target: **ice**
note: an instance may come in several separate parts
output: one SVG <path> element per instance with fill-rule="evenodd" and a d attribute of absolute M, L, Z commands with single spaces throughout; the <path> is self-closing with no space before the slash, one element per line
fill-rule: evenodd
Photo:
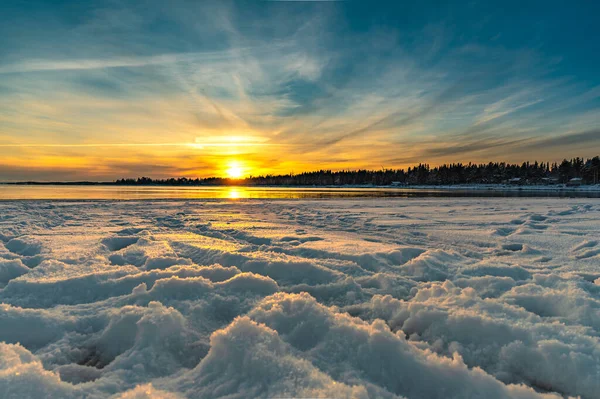
<path fill-rule="evenodd" d="M 1 204 L 0 239 L 0 398 L 242 398 L 261 397 L 410 398 L 522 398 L 597 397 L 600 387 L 600 199 L 495 198 L 372 198 L 368 199 L 195 201 L 14 201 Z"/>

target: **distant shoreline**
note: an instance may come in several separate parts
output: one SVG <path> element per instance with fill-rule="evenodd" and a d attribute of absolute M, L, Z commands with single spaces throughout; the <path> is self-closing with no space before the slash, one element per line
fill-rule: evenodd
<path fill-rule="evenodd" d="M 366 184 L 348 185 L 269 185 L 235 184 L 190 184 L 186 185 L 153 183 L 149 184 L 138 184 L 130 185 L 111 182 L 0 182 L 0 186 L 103 186 L 126 187 L 130 188 L 135 187 L 173 187 L 185 189 L 224 187 L 242 187 L 252 189 L 271 189 L 275 188 L 288 189 L 378 189 L 401 190 L 428 190 L 451 191 L 538 191 L 579 192 L 600 192 L 600 184 L 592 184 L 576 186 L 568 186 L 564 184 L 546 185 L 522 185 L 500 184 L 467 184 L 445 185 L 425 185 L 421 184 L 409 185 L 370 185 Z"/>
<path fill-rule="evenodd" d="M 14 185 L 127 186 L 208 187 L 223 186 L 276 187 L 395 187 L 418 188 L 469 187 L 473 189 L 516 188 L 521 190 L 525 187 L 533 187 L 550 186 L 552 191 L 557 188 L 596 185 L 600 184 L 600 155 L 587 159 L 577 157 L 570 160 L 564 159 L 561 163 L 527 162 L 520 164 L 511 164 L 503 162 L 492 162 L 480 164 L 468 163 L 444 164 L 431 168 L 427 163 L 405 169 L 391 169 L 369 170 L 365 169 L 349 170 L 322 170 L 274 175 L 265 175 L 240 177 L 241 173 L 232 174 L 228 177 L 187 177 L 155 178 L 147 177 L 125 178 L 109 181 L 91 181 L 87 180 L 71 181 L 8 181 L 4 183 Z"/>

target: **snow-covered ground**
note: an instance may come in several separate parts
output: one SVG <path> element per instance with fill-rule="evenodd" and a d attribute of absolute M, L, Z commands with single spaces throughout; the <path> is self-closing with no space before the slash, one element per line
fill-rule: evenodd
<path fill-rule="evenodd" d="M 396 199 L 98 202 L 0 202 L 0 342 L 0 398 L 105 398 L 177 398 L 327 397 L 336 398 L 536 398 L 569 395 L 598 399 L 600 384 L 600 199 L 415 198 Z"/>

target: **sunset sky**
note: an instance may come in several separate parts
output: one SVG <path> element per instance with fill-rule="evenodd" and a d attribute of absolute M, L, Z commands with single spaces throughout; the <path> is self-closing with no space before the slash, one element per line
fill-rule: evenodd
<path fill-rule="evenodd" d="M 598 155 L 600 151 L 600 6 L 591 1 L 504 2 L 501 6 L 490 6 L 487 1 L 436 2 L 424 1 L 189 1 L 4 1 L 0 2 L 0 181 L 35 180 L 112 180 L 123 177 L 197 177 L 299 172 L 308 170 L 406 167 L 419 163 L 510 161 L 557 161 L 565 157 Z"/>

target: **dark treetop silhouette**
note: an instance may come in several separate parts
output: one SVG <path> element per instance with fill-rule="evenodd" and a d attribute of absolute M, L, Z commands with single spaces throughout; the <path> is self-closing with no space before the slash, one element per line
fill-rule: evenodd
<path fill-rule="evenodd" d="M 396 169 L 341 171 L 322 170 L 297 174 L 254 176 L 235 180 L 216 177 L 191 179 L 187 178 L 153 179 L 147 177 L 122 179 L 118 180 L 113 184 L 126 185 L 173 185 L 177 186 L 194 185 L 225 185 L 296 186 L 386 185 L 399 184 L 439 185 L 460 184 L 564 184 L 576 179 L 578 184 L 595 184 L 599 183 L 600 158 L 597 156 L 590 159 L 575 158 L 571 160 L 563 160 L 560 164 L 554 163 L 525 162 L 521 164 L 509 164 L 502 162 L 482 164 L 446 164 L 431 168 L 427 163 L 406 169 Z"/>

